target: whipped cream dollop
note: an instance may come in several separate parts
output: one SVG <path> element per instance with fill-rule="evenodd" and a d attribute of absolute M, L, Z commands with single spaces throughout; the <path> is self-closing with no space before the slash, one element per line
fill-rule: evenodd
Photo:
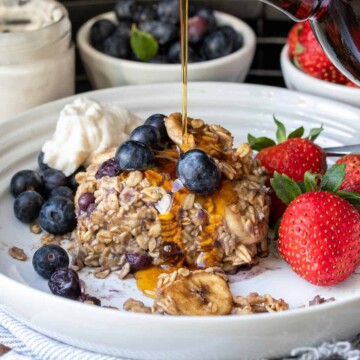
<path fill-rule="evenodd" d="M 45 143 L 42 148 L 44 155 L 44 162 L 51 167 L 62 171 L 66 176 L 70 175 L 82 165 L 87 166 L 92 162 L 93 157 L 104 151 L 107 148 L 117 146 L 129 138 L 131 131 L 144 122 L 124 107 L 112 105 L 101 105 L 90 99 L 85 97 L 81 97 L 76 99 L 73 103 L 66 105 L 60 114 L 53 138 Z"/>

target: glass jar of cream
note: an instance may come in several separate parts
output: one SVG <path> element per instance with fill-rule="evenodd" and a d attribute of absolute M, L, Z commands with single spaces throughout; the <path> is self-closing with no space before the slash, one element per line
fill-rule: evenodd
<path fill-rule="evenodd" d="M 53 0 L 0 0 L 0 97 L 2 105 L 0 107 L 0 121 L 3 121 L 17 113 L 47 102 L 74 94 L 75 84 L 75 55 L 74 46 L 71 39 L 71 25 L 65 6 Z"/>

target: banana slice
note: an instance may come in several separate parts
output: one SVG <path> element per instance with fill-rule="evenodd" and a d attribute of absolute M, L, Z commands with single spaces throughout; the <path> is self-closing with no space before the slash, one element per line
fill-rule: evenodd
<path fill-rule="evenodd" d="M 226 315 L 231 312 L 233 304 L 233 299 L 227 283 L 224 278 L 214 273 L 206 271 L 185 272 L 186 276 L 179 273 L 180 268 L 175 276 L 174 273 L 168 275 L 168 279 L 164 278 L 160 280 L 160 288 L 158 287 L 155 307 L 170 315 L 193 315 L 197 316 L 216 315 Z"/>

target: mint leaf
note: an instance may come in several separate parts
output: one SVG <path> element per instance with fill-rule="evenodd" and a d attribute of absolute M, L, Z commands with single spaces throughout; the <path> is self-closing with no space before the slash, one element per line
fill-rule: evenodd
<path fill-rule="evenodd" d="M 287 139 L 296 138 L 301 138 L 303 136 L 304 132 L 305 131 L 303 126 L 301 126 L 301 127 L 295 130 L 288 135 Z"/>
<path fill-rule="evenodd" d="M 275 122 L 277 126 L 276 137 L 278 143 L 281 143 L 286 141 L 287 140 L 286 133 L 286 129 L 284 125 L 278 120 L 276 118 L 274 114 L 273 116 L 274 122 Z"/>
<path fill-rule="evenodd" d="M 345 170 L 346 166 L 346 164 L 339 164 L 332 166 L 324 175 L 320 185 L 320 189 L 324 191 L 327 191 L 335 193 L 340 187 L 344 179 L 346 174 Z"/>
<path fill-rule="evenodd" d="M 157 40 L 151 34 L 138 30 L 135 24 L 133 24 L 131 32 L 130 43 L 132 50 L 139 59 L 145 62 L 149 61 L 157 55 L 159 47 Z"/>
<path fill-rule="evenodd" d="M 253 150 L 259 151 L 265 148 L 276 145 L 276 143 L 271 139 L 265 137 L 261 137 L 257 138 L 253 136 L 250 134 L 248 134 L 248 142 Z"/>
<path fill-rule="evenodd" d="M 308 137 L 307 137 L 310 141 L 314 142 L 316 139 L 320 134 L 323 130 L 323 126 L 322 124 L 320 128 L 315 128 L 311 129 Z"/>
<path fill-rule="evenodd" d="M 298 184 L 286 175 L 275 172 L 273 178 L 269 181 L 276 194 L 279 198 L 282 201 L 286 204 L 288 204 L 292 201 L 302 193 L 300 188 Z"/>
<path fill-rule="evenodd" d="M 347 191 L 339 190 L 341 191 L 337 191 L 336 194 L 347 201 L 351 204 L 357 209 L 360 210 L 360 194 L 351 191 Z"/>
<path fill-rule="evenodd" d="M 304 183 L 306 191 L 307 192 L 316 191 L 314 190 L 319 190 L 319 187 L 317 183 L 317 180 L 319 176 L 318 174 L 313 174 L 309 171 L 307 171 L 304 175 Z"/>

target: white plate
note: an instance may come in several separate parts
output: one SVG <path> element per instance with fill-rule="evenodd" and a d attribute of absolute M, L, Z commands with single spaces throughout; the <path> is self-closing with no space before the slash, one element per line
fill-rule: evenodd
<path fill-rule="evenodd" d="M 348 338 L 360 330 L 358 322 L 360 314 L 360 278 L 356 273 L 339 286 L 324 288 L 313 286 L 296 276 L 283 261 L 272 256 L 264 260 L 250 272 L 231 277 L 231 286 L 234 294 L 246 295 L 250 292 L 269 293 L 276 298 L 282 297 L 290 304 L 291 310 L 282 313 L 204 318 L 145 315 L 129 313 L 86 305 L 49 294 L 46 282 L 33 271 L 30 260 L 24 263 L 11 259 L 7 253 L 9 246 L 19 246 L 31 255 L 39 243 L 39 237 L 30 233 L 28 227 L 17 221 L 12 212 L 13 200 L 8 191 L 9 180 L 16 171 L 26 168 L 36 168 L 36 158 L 43 142 L 51 136 L 60 110 L 73 99 L 69 98 L 37 108 L 0 125 L 0 162 L 2 171 L 0 178 L 0 302 L 8 306 L 14 314 L 39 331 L 67 343 L 98 352 L 136 359 L 239 359 L 282 356 L 288 354 L 292 348 L 316 344 L 325 340 Z M 249 85 L 217 83 L 191 83 L 189 87 L 189 115 L 201 118 L 209 122 L 222 124 L 234 133 L 236 145 L 246 140 L 247 133 L 273 136 L 275 128 L 272 118 L 274 113 L 290 130 L 303 123 L 307 131 L 312 127 L 324 124 L 325 129 L 318 142 L 325 147 L 358 142 L 360 131 L 360 110 L 338 103 L 277 88 Z M 134 87 L 125 87 L 88 93 L 90 97 L 100 102 L 124 105 L 143 118 L 153 113 L 168 113 L 181 110 L 180 84 L 163 84 Z M 102 296 L 103 305 L 110 304 L 121 308 L 123 300 L 131 296 L 139 299 L 143 298 L 132 279 L 121 281 L 115 277 L 105 280 L 97 280 L 86 271 L 82 274 L 91 295 Z M 311 307 L 299 308 L 318 294 L 326 298 L 334 296 L 338 301 Z"/>

